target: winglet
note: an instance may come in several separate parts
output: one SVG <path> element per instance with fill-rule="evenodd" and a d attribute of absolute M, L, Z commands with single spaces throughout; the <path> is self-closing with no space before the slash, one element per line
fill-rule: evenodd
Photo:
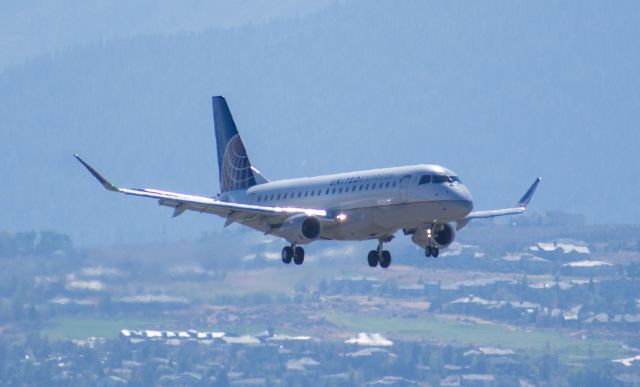
<path fill-rule="evenodd" d="M 119 191 L 119 189 L 105 178 L 101 175 L 91 166 L 81 159 L 78 154 L 74 154 L 74 157 L 93 175 L 107 190 L 112 191 Z"/>
<path fill-rule="evenodd" d="M 518 205 L 518 207 L 526 208 L 528 205 L 532 197 L 536 190 L 538 185 L 542 179 L 538 177 L 531 186 L 522 197 L 519 201 L 517 205 Z"/>

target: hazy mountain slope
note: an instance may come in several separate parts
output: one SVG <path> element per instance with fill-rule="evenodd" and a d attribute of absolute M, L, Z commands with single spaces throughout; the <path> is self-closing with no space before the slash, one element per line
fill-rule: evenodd
<path fill-rule="evenodd" d="M 334 0 L 316 0 L 312 1 L 292 0 L 280 0 L 276 1 L 256 0 L 225 1 L 219 0 L 154 1 L 150 0 L 137 0 L 124 2 L 108 0 L 88 1 L 64 0 L 34 0 L 10 1 L 0 2 L 0 71 L 7 66 L 18 64 L 31 57 L 62 49 L 117 37 L 128 37 L 144 34 L 169 34 L 179 32 L 192 32 L 214 27 L 223 28 L 230 28 L 277 18 L 293 17 L 319 11 Z"/>
<path fill-rule="evenodd" d="M 217 178 L 209 96 L 226 94 L 252 160 L 270 178 L 294 177 L 355 169 L 425 162 L 445 164 L 458 172 L 474 193 L 477 208 L 490 208 L 512 204 L 538 174 L 546 178 L 533 202 L 534 211 L 561 208 L 586 214 L 591 222 L 634 222 L 640 214 L 636 198 L 640 108 L 639 85 L 639 7 L 633 2 L 612 4 L 591 1 L 522 3 L 500 2 L 478 4 L 412 1 L 355 2 L 331 6 L 319 13 L 296 19 L 197 33 L 116 39 L 43 57 L 0 75 L 0 126 L 3 133 L 0 200 L 6 204 L 0 228 L 61 228 L 89 243 L 182 237 L 222 224 L 211 216 L 188 214 L 172 220 L 169 211 L 141 199 L 121 197 L 103 191 L 70 156 L 78 151 L 117 183 L 205 194 L 216 193 Z"/>

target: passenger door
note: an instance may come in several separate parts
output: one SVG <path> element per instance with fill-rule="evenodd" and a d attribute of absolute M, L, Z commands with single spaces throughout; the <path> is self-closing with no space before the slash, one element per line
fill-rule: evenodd
<path fill-rule="evenodd" d="M 409 184 L 411 180 L 411 175 L 406 175 L 401 178 L 401 179 L 399 183 L 399 194 L 400 202 L 406 202 L 408 199 L 408 190 Z"/>

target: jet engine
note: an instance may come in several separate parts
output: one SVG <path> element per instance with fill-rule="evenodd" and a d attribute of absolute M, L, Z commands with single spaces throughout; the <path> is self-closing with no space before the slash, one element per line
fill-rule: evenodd
<path fill-rule="evenodd" d="M 278 230 L 278 234 L 290 242 L 301 244 L 304 244 L 312 242 L 319 238 L 322 230 L 322 226 L 320 221 L 315 217 L 301 214 L 292 216 L 286 219 Z"/>
<path fill-rule="evenodd" d="M 435 247 L 442 248 L 449 246 L 455 240 L 455 230 L 449 223 L 436 223 L 435 225 L 427 224 L 421 226 L 415 230 L 412 237 L 412 241 L 420 247 L 425 247 L 431 245 Z"/>

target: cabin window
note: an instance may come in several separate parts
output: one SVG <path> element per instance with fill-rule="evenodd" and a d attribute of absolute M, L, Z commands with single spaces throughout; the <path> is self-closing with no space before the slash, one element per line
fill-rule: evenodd
<path fill-rule="evenodd" d="M 365 190 L 369 190 L 369 185 L 368 182 L 365 186 Z"/>
<path fill-rule="evenodd" d="M 342 193 L 343 189 L 344 188 L 340 187 L 338 192 L 341 193 Z"/>
<path fill-rule="evenodd" d="M 315 196 L 315 190 L 312 190 L 311 192 L 311 196 Z"/>
<path fill-rule="evenodd" d="M 391 183 L 387 182 L 386 183 L 386 188 L 389 188 L 389 184 Z"/>
<path fill-rule="evenodd" d="M 396 187 L 396 183 L 395 180 L 392 184 L 392 187 Z"/>
<path fill-rule="evenodd" d="M 330 191 L 330 189 L 328 189 L 325 191 L 325 195 L 328 195 Z"/>
<path fill-rule="evenodd" d="M 418 184 L 420 185 L 427 184 L 431 182 L 431 175 L 423 175 L 420 179 Z"/>
<path fill-rule="evenodd" d="M 364 187 L 365 186 L 361 184 L 359 187 L 359 191 L 362 191 Z"/>
<path fill-rule="evenodd" d="M 280 200 L 281 196 L 280 192 L 277 196 L 277 200 Z"/>

